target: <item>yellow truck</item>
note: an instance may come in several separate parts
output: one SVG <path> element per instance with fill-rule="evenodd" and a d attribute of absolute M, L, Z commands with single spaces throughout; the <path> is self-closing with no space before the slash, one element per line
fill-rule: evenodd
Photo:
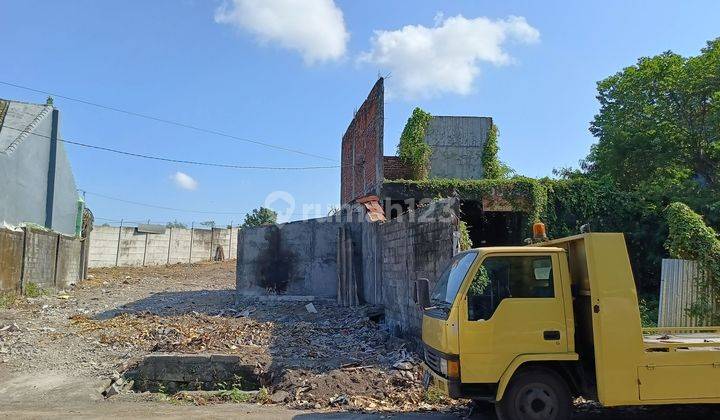
<path fill-rule="evenodd" d="M 423 306 L 422 337 L 424 352 L 425 385 L 437 387 L 451 398 L 464 398 L 494 403 L 499 418 L 511 420 L 530 419 L 565 419 L 570 417 L 573 398 L 580 396 L 610 406 L 692 403 L 720 404 L 720 327 L 642 329 L 635 285 L 623 233 L 588 233 L 526 246 L 478 248 L 456 255 L 431 291 L 419 282 L 416 294 L 417 303 Z"/>

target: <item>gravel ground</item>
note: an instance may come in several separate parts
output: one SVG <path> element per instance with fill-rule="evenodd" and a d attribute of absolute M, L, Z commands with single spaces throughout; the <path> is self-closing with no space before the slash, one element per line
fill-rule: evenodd
<path fill-rule="evenodd" d="M 69 290 L 33 298 L 20 299 L 0 312 L 0 417 L 44 418 L 50 415 L 94 418 L 121 415 L 128 417 L 214 417 L 230 415 L 254 418 L 379 418 L 375 415 L 362 416 L 347 410 L 381 411 L 390 416 L 449 418 L 467 417 L 473 407 L 466 402 L 429 400 L 420 387 L 420 374 L 414 355 L 406 350 L 407 343 L 389 336 L 367 316 L 374 308 L 349 309 L 336 307 L 332 302 L 314 301 L 316 314 L 305 309 L 306 302 L 261 302 L 245 298 L 235 307 L 233 292 L 235 277 L 234 261 L 138 268 L 91 269 L 92 278 Z M 198 406 L 151 394 L 126 392 L 105 400 L 101 394 L 114 374 L 129 362 L 149 353 L 163 352 L 236 354 L 264 372 L 270 392 L 288 392 L 284 405 L 267 405 L 227 403 Z M 720 408 L 716 406 L 602 409 L 590 404 L 576 406 L 576 419 L 629 419 L 720 418 Z M 491 414 L 474 410 L 471 418 L 494 418 Z M 436 410 L 442 413 L 409 413 L 418 410 Z"/>

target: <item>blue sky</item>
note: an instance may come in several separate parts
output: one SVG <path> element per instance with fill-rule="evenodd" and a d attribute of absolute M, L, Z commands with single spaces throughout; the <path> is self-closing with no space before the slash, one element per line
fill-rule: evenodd
<path fill-rule="evenodd" d="M 378 74 L 391 73 L 385 109 L 385 154 L 393 154 L 402 128 L 413 107 L 419 106 L 435 115 L 476 115 L 493 117 L 500 130 L 500 157 L 522 175 L 549 176 L 553 168 L 578 164 L 594 141 L 586 128 L 597 109 L 594 83 L 645 56 L 671 50 L 684 55 L 695 55 L 707 40 L 720 36 L 720 3 L 715 1 L 586 1 L 582 2 L 494 1 L 380 1 L 320 0 L 292 6 L 289 0 L 180 1 L 64 2 L 4 0 L 0 2 L 0 36 L 3 40 L 1 80 L 325 156 L 339 161 L 340 139 L 356 108 L 366 96 Z M 302 203 L 321 204 L 323 211 L 339 201 L 339 169 L 289 172 L 209 168 L 136 159 L 67 145 L 78 188 L 108 196 L 174 208 L 238 213 L 213 215 L 148 208 L 88 194 L 87 201 L 98 219 L 124 220 L 241 222 L 245 212 L 262 204 L 272 191 L 287 191 L 296 201 L 293 219 L 302 218 Z M 336 162 L 285 152 L 113 112 L 57 98 L 63 138 L 135 152 L 184 159 L 246 165 L 287 166 L 332 165 Z M 0 97 L 42 103 L 45 96 L 0 84 Z"/>

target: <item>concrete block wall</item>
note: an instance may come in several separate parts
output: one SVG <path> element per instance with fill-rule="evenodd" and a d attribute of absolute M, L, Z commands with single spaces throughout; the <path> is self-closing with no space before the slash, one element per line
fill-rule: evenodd
<path fill-rule="evenodd" d="M 216 228 L 211 231 L 207 229 L 185 229 L 177 228 L 167 229 L 163 234 L 140 233 L 133 227 L 125 227 L 95 226 L 90 234 L 89 263 L 90 267 L 122 266 L 156 265 L 207 261 L 214 257 L 216 246 L 222 245 L 225 259 L 232 259 L 236 257 L 238 228 L 228 229 Z M 118 247 L 118 238 L 120 242 Z"/>
<path fill-rule="evenodd" d="M 147 243 L 143 265 L 149 266 L 150 265 L 159 265 L 166 264 L 168 260 L 169 241 L 171 240 L 170 229 L 168 229 L 162 234 L 145 234 Z"/>
<path fill-rule="evenodd" d="M 212 231 L 205 229 L 195 229 L 193 234 L 192 243 L 192 249 L 191 262 L 207 261 L 211 259 L 212 253 L 211 246 L 212 248 Z"/>
<path fill-rule="evenodd" d="M 59 235 L 58 240 L 58 250 L 56 264 L 56 268 L 55 287 L 59 289 L 64 289 L 76 283 L 80 280 L 81 266 L 81 249 L 82 243 L 80 239 L 63 235 Z"/>
<path fill-rule="evenodd" d="M 137 232 L 136 228 L 132 227 L 121 227 L 119 236 L 120 244 L 118 251 L 118 266 L 142 266 L 144 259 L 146 234 Z"/>
<path fill-rule="evenodd" d="M 456 218 L 435 218 L 424 216 L 420 210 L 417 218 L 410 212 L 379 226 L 382 261 L 382 289 L 386 320 L 395 335 L 410 337 L 420 337 L 422 325 L 422 313 L 413 300 L 414 280 L 426 277 L 429 281 L 431 290 L 448 262 L 457 251 L 457 229 Z"/>
<path fill-rule="evenodd" d="M 190 263 L 190 254 L 191 230 L 187 229 L 180 229 L 172 228 L 172 237 L 169 243 L 170 249 L 170 256 L 167 262 L 170 264 L 179 263 Z"/>
<path fill-rule="evenodd" d="M 21 290 L 21 278 L 23 259 L 24 235 L 24 231 L 15 231 L 0 228 L 0 292 L 14 292 L 19 293 Z"/>
<path fill-rule="evenodd" d="M 432 149 L 430 160 L 430 176 L 436 178 L 479 179 L 483 177 L 482 155 L 492 123 L 492 117 L 433 116 L 429 122 L 425 135 L 425 140 Z"/>
<path fill-rule="evenodd" d="M 58 240 L 57 233 L 49 232 L 25 228 L 25 240 L 23 262 L 23 268 L 22 283 L 25 284 L 31 282 L 43 288 L 54 288 Z"/>
<path fill-rule="evenodd" d="M 337 256 L 338 230 L 344 223 L 323 218 L 240 230 L 238 240 L 239 244 L 236 287 L 239 294 L 262 294 L 269 290 L 273 290 L 278 293 L 292 295 L 311 295 L 320 297 L 335 298 L 337 294 Z"/>
<path fill-rule="evenodd" d="M 24 291 L 30 282 L 44 289 L 66 288 L 80 280 L 82 264 L 81 253 L 83 242 L 78 238 L 60 235 L 55 232 L 25 228 L 18 231 L 0 229 L 0 292 L 11 292 L 18 293 Z"/>
<path fill-rule="evenodd" d="M 118 234 L 119 228 L 107 226 L 94 226 L 90 234 L 89 263 L 89 267 L 97 267 L 114 266 L 116 263 L 116 259 L 118 244 Z"/>

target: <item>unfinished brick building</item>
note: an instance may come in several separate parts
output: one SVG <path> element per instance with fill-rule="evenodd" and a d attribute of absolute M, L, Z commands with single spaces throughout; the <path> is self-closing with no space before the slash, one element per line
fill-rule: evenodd
<path fill-rule="evenodd" d="M 412 169 L 396 156 L 383 156 L 384 130 L 384 80 L 380 77 L 356 113 L 342 139 L 341 201 L 344 206 L 370 195 L 375 196 L 386 211 L 386 217 L 392 218 L 435 199 L 439 196 L 451 197 L 459 194 L 461 218 L 468 223 L 471 240 L 478 246 L 521 244 L 529 212 L 516 200 L 507 200 L 503 191 L 496 189 L 481 197 L 468 195 L 464 196 L 447 181 L 447 187 L 438 191 L 439 180 L 463 180 L 469 183 L 486 181 L 481 157 L 494 121 L 489 117 L 461 116 L 434 116 L 430 119 L 425 134 L 425 141 L 431 148 L 429 182 L 412 182 Z"/>

